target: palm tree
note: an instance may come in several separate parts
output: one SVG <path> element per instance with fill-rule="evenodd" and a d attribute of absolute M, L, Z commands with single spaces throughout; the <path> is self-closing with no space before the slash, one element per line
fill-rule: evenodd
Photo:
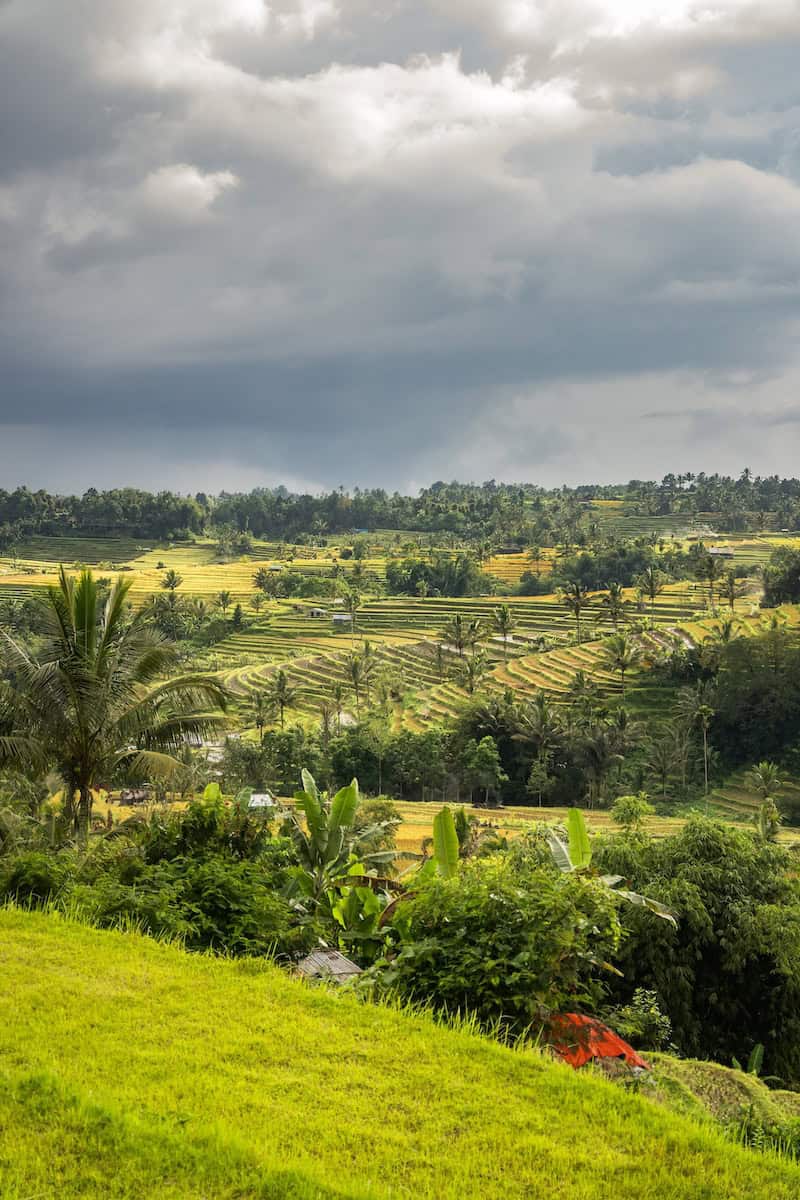
<path fill-rule="evenodd" d="M 758 810 L 753 816 L 752 821 L 761 840 L 766 841 L 775 840 L 781 823 L 781 818 L 776 799 L 784 784 L 784 775 L 777 765 L 768 761 L 761 761 L 747 773 L 745 780 L 746 786 L 758 794 L 760 802 Z"/>
<path fill-rule="evenodd" d="M 613 766 L 623 758 L 619 753 L 615 731 L 604 724 L 597 724 L 588 731 L 582 746 L 582 755 L 590 779 L 589 794 L 590 807 L 594 807 L 595 802 L 599 801 L 603 794 L 605 782 Z"/>
<path fill-rule="evenodd" d="M 346 693 L 346 688 L 344 682 L 335 682 L 330 689 L 330 696 L 336 712 L 337 722 L 337 731 L 341 734 L 341 726 L 343 706 Z"/>
<path fill-rule="evenodd" d="M 538 575 L 539 574 L 542 558 L 542 547 L 535 543 L 530 546 L 528 553 L 528 559 L 532 564 L 534 568 L 534 572 Z"/>
<path fill-rule="evenodd" d="M 575 617 L 577 638 L 580 639 L 581 628 L 580 623 L 580 615 L 582 611 L 588 604 L 588 593 L 585 586 L 576 581 L 568 584 L 559 592 L 562 602 Z"/>
<path fill-rule="evenodd" d="M 715 612 L 715 596 L 714 585 L 721 577 L 723 573 L 723 568 L 721 563 L 715 555 L 709 553 L 704 556 L 698 569 L 698 573 L 700 577 L 708 581 L 710 605 L 712 612 Z"/>
<path fill-rule="evenodd" d="M 355 645 L 355 639 L 357 620 L 357 613 L 361 603 L 360 595 L 356 592 L 351 590 L 344 597 L 346 610 L 349 614 L 351 618 L 351 630 L 353 645 Z"/>
<path fill-rule="evenodd" d="M 607 593 L 601 600 L 601 604 L 607 609 L 613 626 L 616 631 L 619 620 L 624 611 L 625 606 L 624 591 L 621 585 L 617 582 L 610 582 L 607 586 Z"/>
<path fill-rule="evenodd" d="M 193 621 L 198 628 L 202 627 L 208 617 L 208 607 L 205 600 L 201 598 L 196 598 L 191 601 L 190 610 Z"/>
<path fill-rule="evenodd" d="M 483 626 L 480 618 L 474 618 L 469 621 L 466 629 L 465 644 L 471 648 L 474 657 L 477 645 L 483 636 Z"/>
<path fill-rule="evenodd" d="M 217 605 L 225 616 L 233 600 L 231 592 L 226 590 L 224 590 L 219 592 L 216 598 Z"/>
<path fill-rule="evenodd" d="M 163 576 L 161 585 L 163 589 L 173 592 L 183 583 L 183 578 L 173 569 L 168 569 Z"/>
<path fill-rule="evenodd" d="M 651 617 L 653 616 L 655 601 L 658 595 L 663 591 L 665 584 L 665 578 L 662 572 L 652 565 L 645 569 L 643 573 L 637 578 L 637 585 L 646 596 L 650 599 L 651 611 Z"/>
<path fill-rule="evenodd" d="M 741 593 L 741 589 L 739 584 L 733 571 L 729 570 L 724 574 L 720 591 L 723 598 L 728 601 L 732 613 L 735 608 L 735 602 L 737 598 Z"/>
<path fill-rule="evenodd" d="M 269 705 L 265 693 L 259 689 L 253 693 L 251 700 L 254 722 L 258 730 L 260 742 L 263 742 L 263 731 L 268 719 L 269 711 Z"/>
<path fill-rule="evenodd" d="M 522 708 L 517 715 L 515 731 L 512 736 L 514 740 L 533 746 L 537 759 L 542 762 L 558 743 L 564 728 L 559 713 L 544 691 L 539 691 L 533 700 Z"/>
<path fill-rule="evenodd" d="M 648 765 L 653 775 L 660 785 L 661 789 L 662 799 L 666 800 L 669 780 L 678 763 L 678 756 L 675 738 L 666 734 L 653 742 L 650 746 L 648 754 Z"/>
<path fill-rule="evenodd" d="M 300 694 L 300 689 L 291 686 L 288 677 L 283 669 L 278 669 L 270 684 L 267 694 L 268 699 L 271 705 L 278 709 L 281 729 L 285 726 L 285 710 L 295 704 Z"/>
<path fill-rule="evenodd" d="M 361 691 L 365 684 L 364 673 L 364 661 L 363 656 L 353 653 L 347 661 L 346 667 L 349 681 L 352 687 L 355 698 L 357 717 L 360 717 L 360 707 Z"/>
<path fill-rule="evenodd" d="M 747 787 L 758 794 L 762 803 L 776 799 L 784 784 L 784 777 L 782 772 L 776 764 L 769 761 L 761 761 L 746 774 L 745 781 Z"/>
<path fill-rule="evenodd" d="M 38 771 L 55 769 L 63 779 L 66 815 L 81 839 L 88 835 L 93 789 L 108 781 L 115 768 L 125 765 L 138 774 L 170 776 L 182 768 L 175 755 L 189 739 L 197 740 L 220 725 L 228 694 L 216 677 L 196 674 L 170 676 L 177 663 L 176 653 L 148 623 L 143 609 L 130 616 L 126 600 L 132 581 L 118 578 L 102 605 L 92 573 L 85 570 L 75 582 L 61 567 L 58 586 L 48 588 L 46 640 L 37 659 L 5 633 L 0 633 L 9 682 L 4 688 L 0 708 L 0 764 Z"/>
<path fill-rule="evenodd" d="M 254 612 L 259 613 L 263 603 L 264 597 L 262 593 L 256 591 L 251 598 L 250 605 Z"/>
<path fill-rule="evenodd" d="M 640 661 L 641 655 L 641 648 L 624 634 L 618 633 L 606 639 L 603 644 L 604 649 L 608 663 L 612 668 L 620 673 L 622 699 L 625 700 L 625 674 Z"/>
<path fill-rule="evenodd" d="M 707 799 L 709 791 L 709 751 L 708 734 L 715 712 L 707 701 L 708 694 L 706 689 L 699 687 L 695 689 L 683 689 L 679 694 L 676 706 L 679 714 L 688 725 L 701 728 L 703 742 L 704 784 L 704 793 Z"/>
<path fill-rule="evenodd" d="M 361 675 L 366 697 L 368 707 L 370 703 L 370 688 L 375 676 L 378 665 L 369 641 L 365 641 L 361 659 L 362 664 L 361 669 Z"/>
<path fill-rule="evenodd" d="M 470 658 L 465 660 L 461 666 L 459 676 L 462 685 L 469 695 L 473 695 L 481 677 L 487 666 L 485 655 L 481 654 L 473 654 Z"/>
<path fill-rule="evenodd" d="M 463 657 L 465 645 L 468 645 L 468 639 L 467 626 L 464 618 L 461 613 L 456 613 L 445 625 L 443 631 L 443 635 L 447 643 L 455 647 L 460 657 Z"/>
<path fill-rule="evenodd" d="M 503 604 L 493 612 L 493 623 L 495 630 L 503 637 L 503 653 L 504 661 L 507 657 L 507 647 L 508 639 L 515 626 L 515 622 L 511 610 L 507 604 Z"/>

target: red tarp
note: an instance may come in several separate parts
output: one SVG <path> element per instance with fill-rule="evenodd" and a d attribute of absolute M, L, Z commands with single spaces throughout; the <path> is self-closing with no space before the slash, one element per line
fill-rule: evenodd
<path fill-rule="evenodd" d="M 649 1066 L 628 1043 L 597 1019 L 572 1013 L 553 1016 L 549 1023 L 549 1042 L 560 1057 L 577 1069 L 594 1058 L 614 1058 L 622 1060 L 628 1065 L 649 1070 Z"/>

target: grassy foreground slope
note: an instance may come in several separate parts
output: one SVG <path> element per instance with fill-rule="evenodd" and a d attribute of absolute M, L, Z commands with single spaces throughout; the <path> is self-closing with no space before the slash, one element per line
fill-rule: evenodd
<path fill-rule="evenodd" d="M 304 986 L 265 964 L 191 956 L 135 935 L 100 932 L 50 916 L 0 911 L 0 1196 L 260 1198 L 338 1199 L 556 1197 L 568 1200 L 618 1198 L 787 1200 L 800 1194 L 800 1168 L 728 1143 L 712 1128 L 691 1122 L 597 1078 L 587 1078 L 529 1052 L 515 1052 L 464 1031 L 439 1028 L 429 1019 L 371 1007 Z"/>

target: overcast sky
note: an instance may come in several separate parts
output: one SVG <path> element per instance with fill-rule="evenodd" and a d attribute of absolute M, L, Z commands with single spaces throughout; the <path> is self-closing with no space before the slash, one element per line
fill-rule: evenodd
<path fill-rule="evenodd" d="M 800 474 L 800 0 L 162 0 L 0 0 L 0 487 L 20 483 L 69 490 L 124 484 L 206 491 L 278 484 L 307 488 L 353 483 L 415 489 L 439 478 L 530 480 L 548 484 L 621 480 L 687 470 Z"/>

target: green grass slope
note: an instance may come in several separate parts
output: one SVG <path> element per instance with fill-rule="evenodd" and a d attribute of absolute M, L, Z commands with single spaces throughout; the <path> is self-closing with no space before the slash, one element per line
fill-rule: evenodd
<path fill-rule="evenodd" d="M 131 1198 L 279 1198 L 317 1200 L 520 1198 L 675 1200 L 781 1200 L 800 1195 L 800 1169 L 776 1158 L 742 1150 L 709 1126 L 694 1123 L 596 1077 L 585 1077 L 530 1052 L 512 1051 L 465 1031 L 437 1027 L 429 1018 L 373 1008 L 305 986 L 266 964 L 195 957 L 135 935 L 100 932 L 50 916 L 5 910 L 0 922 L 0 1196 L 14 1200 L 34 1196 Z"/>

